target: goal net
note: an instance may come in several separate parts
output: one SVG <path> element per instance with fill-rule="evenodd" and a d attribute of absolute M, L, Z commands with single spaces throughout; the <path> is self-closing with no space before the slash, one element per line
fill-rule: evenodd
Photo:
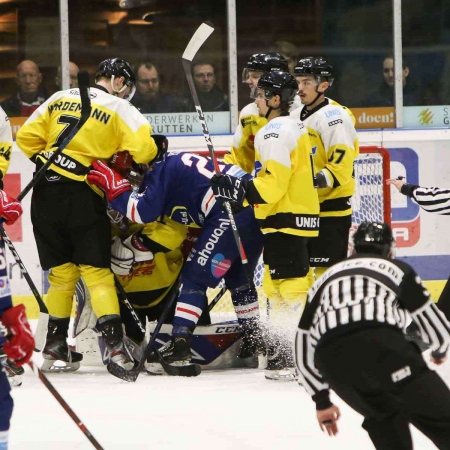
<path fill-rule="evenodd" d="M 361 146 L 359 155 L 354 163 L 355 193 L 352 199 L 352 226 L 350 232 L 351 237 L 358 226 L 362 221 L 377 221 L 390 223 L 391 216 L 390 189 L 385 182 L 390 172 L 390 160 L 388 150 L 382 147 L 370 146 Z M 211 312 L 212 318 L 224 317 L 229 318 L 234 316 L 234 310 L 228 290 Z M 264 266 L 261 257 L 254 274 L 254 280 L 258 293 L 261 310 L 266 310 L 266 297 L 262 288 Z M 222 288 L 222 283 L 217 288 L 208 290 L 208 302 L 212 301 Z M 216 151 L 219 161 L 227 151 Z M 198 151 L 197 153 L 204 156 L 209 156 L 208 151 Z M 350 238 L 349 249 L 349 255 L 353 249 Z"/>

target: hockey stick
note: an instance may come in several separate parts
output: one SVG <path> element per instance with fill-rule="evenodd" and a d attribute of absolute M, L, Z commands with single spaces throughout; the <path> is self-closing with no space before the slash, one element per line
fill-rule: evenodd
<path fill-rule="evenodd" d="M 74 137 L 80 129 L 86 122 L 90 116 L 91 112 L 91 106 L 89 90 L 89 76 L 88 72 L 84 70 L 80 70 L 78 74 L 78 79 L 81 103 L 81 115 L 78 121 L 56 150 L 52 152 L 48 159 L 36 173 L 33 178 L 21 192 L 16 199 L 20 202 L 42 177 L 50 166 L 58 157 Z"/>
<path fill-rule="evenodd" d="M 18 253 L 3 227 L 0 224 L 0 233 L 4 242 L 5 242 L 20 268 L 22 274 L 26 280 L 39 306 L 39 318 L 37 327 L 34 334 L 35 342 L 35 351 L 41 352 L 44 347 L 46 341 L 46 337 L 49 319 L 49 312 L 40 294 L 30 276 Z"/>
<path fill-rule="evenodd" d="M 199 374 L 198 369 L 191 367 L 195 364 L 183 366 L 173 366 L 166 362 L 163 358 L 156 346 L 153 350 L 156 354 L 159 360 L 162 367 L 167 374 L 173 376 L 183 376 L 188 377 L 195 376 Z M 118 279 L 116 275 L 114 275 L 115 283 L 117 291 L 118 290 L 120 298 L 124 304 L 125 304 L 140 330 L 145 337 L 146 331 L 141 321 L 137 315 L 133 307 L 129 301 L 126 293 L 123 287 Z"/>
<path fill-rule="evenodd" d="M 213 162 L 216 175 L 221 174 L 214 148 L 205 118 L 200 104 L 192 74 L 192 61 L 200 48 L 212 33 L 214 29 L 213 25 L 209 22 L 203 22 L 193 35 L 182 56 L 182 63 L 190 90 L 199 119 L 202 126 L 202 130 L 209 152 L 211 158 Z M 245 252 L 231 207 L 231 203 L 227 201 L 223 203 L 229 219 L 233 234 L 240 256 L 242 263 L 250 285 L 253 285 L 253 275 L 250 270 Z"/>
<path fill-rule="evenodd" d="M 48 168 L 57 158 L 79 130 L 89 118 L 91 111 L 91 106 L 89 94 L 89 74 L 85 71 L 80 71 L 78 74 L 81 104 L 81 115 L 79 120 L 67 137 L 63 141 L 60 146 L 56 149 L 46 162 L 37 172 L 31 181 L 22 191 L 18 196 L 16 200 L 21 201 L 43 176 Z M 35 333 L 35 351 L 41 351 L 45 344 L 49 318 L 49 312 L 19 255 L 3 227 L 3 219 L 0 222 L 0 235 L 13 255 L 37 302 L 40 310 L 38 324 Z"/>
<path fill-rule="evenodd" d="M 91 443 L 95 449 L 99 450 L 103 450 L 103 448 L 88 429 L 84 423 L 83 423 L 64 399 L 45 375 L 38 367 L 33 361 L 31 361 L 28 363 L 33 372 L 41 381 L 76 424 L 79 428 L 84 434 Z"/>
<path fill-rule="evenodd" d="M 170 289 L 168 295 L 169 299 L 160 317 L 142 357 L 137 366 L 130 370 L 127 370 L 112 362 L 107 365 L 107 369 L 111 374 L 128 382 L 135 382 L 144 367 L 147 358 L 152 355 L 156 339 L 177 297 L 179 286 L 179 278 Z M 201 370 L 200 366 L 193 364 L 190 366 L 184 366 L 189 367 L 194 371 L 191 376 L 195 376 L 199 374 Z M 171 366 L 176 369 L 180 367 Z"/>
<path fill-rule="evenodd" d="M 224 285 L 216 295 L 208 306 L 208 312 L 210 312 L 222 298 L 224 295 L 226 293 L 227 289 Z"/>

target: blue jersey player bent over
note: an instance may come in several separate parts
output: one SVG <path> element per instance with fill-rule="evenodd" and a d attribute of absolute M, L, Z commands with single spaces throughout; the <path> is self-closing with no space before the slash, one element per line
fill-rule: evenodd
<path fill-rule="evenodd" d="M 88 175 L 88 181 L 104 191 L 112 208 L 138 223 L 150 223 L 164 215 L 179 223 L 201 228 L 201 232 L 181 271 L 181 287 L 173 323 L 173 339 L 161 354 L 169 362 L 190 360 L 190 336 L 207 302 L 206 289 L 216 287 L 223 278 L 230 291 L 237 317 L 243 333 L 243 345 L 238 356 L 247 357 L 256 354 L 261 348 L 261 333 L 259 325 L 259 308 L 256 290 L 247 277 L 233 235 L 230 222 L 221 204 L 215 197 L 210 186 L 210 180 L 214 174 L 213 162 L 209 159 L 192 153 L 168 153 L 162 160 L 155 162 L 145 176 L 139 193 L 133 193 L 129 181 L 100 161 L 93 163 L 93 168 Z M 249 270 L 254 271 L 263 247 L 263 237 L 251 207 L 246 207 L 236 212 L 235 219 L 248 260 Z M 220 172 L 238 177 L 252 177 L 233 165 L 220 165 Z"/>

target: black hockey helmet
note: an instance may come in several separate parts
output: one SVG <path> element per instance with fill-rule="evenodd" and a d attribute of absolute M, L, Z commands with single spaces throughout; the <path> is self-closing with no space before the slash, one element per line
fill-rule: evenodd
<path fill-rule="evenodd" d="M 300 59 L 297 63 L 294 69 L 295 76 L 315 76 L 318 82 L 328 81 L 331 85 L 334 79 L 333 74 L 333 67 L 329 61 L 323 57 L 306 57 Z"/>
<path fill-rule="evenodd" d="M 246 64 L 246 68 L 256 71 L 267 72 L 276 70 L 277 71 L 289 72 L 288 61 L 284 56 L 279 53 L 256 53 L 251 56 Z"/>
<path fill-rule="evenodd" d="M 294 98 L 298 90 L 297 82 L 294 76 L 287 72 L 279 71 L 272 71 L 262 75 L 259 79 L 257 86 L 257 89 L 264 91 L 265 97 L 268 101 L 274 94 L 280 95 L 281 103 L 286 103 L 291 104 L 294 100 Z"/>
<path fill-rule="evenodd" d="M 386 257 L 390 255 L 395 242 L 390 226 L 386 223 L 378 222 L 367 222 L 367 221 L 360 224 L 353 237 L 354 249 L 357 254 L 364 253 L 374 253 Z"/>
<path fill-rule="evenodd" d="M 131 66 L 128 62 L 122 59 L 118 58 L 111 58 L 103 61 L 99 64 L 96 74 L 95 78 L 96 80 L 101 77 L 111 78 L 111 80 L 118 77 L 124 77 L 125 79 L 123 90 L 127 87 L 133 88 L 135 87 L 136 79 L 135 75 Z"/>

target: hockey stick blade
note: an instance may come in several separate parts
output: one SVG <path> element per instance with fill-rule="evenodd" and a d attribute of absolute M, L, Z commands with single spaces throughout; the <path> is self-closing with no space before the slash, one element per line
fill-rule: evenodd
<path fill-rule="evenodd" d="M 210 22 L 205 22 L 201 24 L 192 37 L 185 50 L 182 56 L 182 58 L 186 60 L 191 62 L 200 48 L 212 33 L 214 30 L 214 25 Z"/>
<path fill-rule="evenodd" d="M 44 312 L 40 312 L 37 326 L 34 334 L 35 344 L 35 352 L 41 352 L 45 346 L 48 328 L 49 314 Z"/>

